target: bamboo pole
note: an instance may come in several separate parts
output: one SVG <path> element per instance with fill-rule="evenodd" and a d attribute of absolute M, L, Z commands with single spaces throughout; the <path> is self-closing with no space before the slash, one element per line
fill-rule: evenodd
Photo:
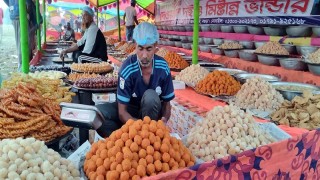
<path fill-rule="evenodd" d="M 26 4 L 26 0 L 19 0 L 19 9 L 20 33 L 20 44 L 21 52 L 22 64 L 21 71 L 24 73 L 28 73 L 29 71 L 29 55 L 28 36 L 28 24 L 27 17 Z"/>
<path fill-rule="evenodd" d="M 44 39 L 43 42 L 46 43 L 46 0 L 43 0 L 42 7 L 43 5 L 43 35 Z"/>
<path fill-rule="evenodd" d="M 117 11 L 118 25 L 118 37 L 120 42 L 121 40 L 121 33 L 120 18 L 120 12 L 119 7 L 120 5 L 119 0 L 117 0 Z"/>
<path fill-rule="evenodd" d="M 39 0 L 36 0 L 36 16 L 37 24 L 40 25 L 40 13 L 39 4 Z M 38 50 L 41 50 L 41 38 L 40 27 L 37 27 L 37 44 Z"/>
<path fill-rule="evenodd" d="M 192 64 L 198 64 L 198 46 L 199 30 L 199 0 L 194 0 L 194 11 L 193 18 L 194 16 L 193 35 L 193 39 L 192 56 Z"/>

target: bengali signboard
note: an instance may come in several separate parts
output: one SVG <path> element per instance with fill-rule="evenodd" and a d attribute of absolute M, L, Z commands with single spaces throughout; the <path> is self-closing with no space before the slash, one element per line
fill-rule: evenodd
<path fill-rule="evenodd" d="M 260 25 L 302 25 L 306 24 L 313 25 L 320 25 L 320 4 L 319 0 L 200 0 L 200 7 L 199 11 L 200 15 L 200 24 L 227 24 Z M 156 17 L 156 21 L 158 24 L 171 25 L 180 25 L 193 24 L 193 0 L 170 0 L 157 6 Z"/>

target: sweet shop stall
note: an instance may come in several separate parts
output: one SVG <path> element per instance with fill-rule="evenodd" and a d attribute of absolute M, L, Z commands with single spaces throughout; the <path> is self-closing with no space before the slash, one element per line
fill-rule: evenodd
<path fill-rule="evenodd" d="M 155 17 L 154 23 L 157 27 L 160 37 L 156 54 L 164 58 L 169 66 L 173 81 L 175 98 L 171 102 L 171 116 L 167 122 L 146 117 L 134 121 L 130 119 L 119 129 L 111 133 L 110 137 L 101 137 L 96 131 L 104 121 L 103 115 L 94 105 L 116 101 L 119 69 L 127 58 L 135 53 L 136 45 L 133 41 L 121 41 L 121 32 L 117 38 L 106 35 L 108 61 L 97 63 L 74 63 L 70 53 L 60 58 L 60 52 L 73 43 L 66 41 L 45 41 L 37 55 L 30 63 L 23 60 L 22 72 L 13 74 L 2 82 L 0 92 L 0 179 L 104 179 L 108 180 L 127 179 L 297 179 L 320 179 L 320 79 L 320 16 L 318 0 L 300 1 L 296 0 L 267 2 L 225 0 L 227 1 L 156 0 L 149 15 Z M 107 4 L 95 3 L 88 1 L 98 8 Z"/>

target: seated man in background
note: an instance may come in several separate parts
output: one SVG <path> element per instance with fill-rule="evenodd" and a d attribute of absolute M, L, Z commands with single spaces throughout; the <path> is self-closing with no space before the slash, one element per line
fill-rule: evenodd
<path fill-rule="evenodd" d="M 156 27 L 149 23 L 145 22 L 140 24 L 134 29 L 133 38 L 136 43 L 136 54 L 131 55 L 124 61 L 119 73 L 117 93 L 117 102 L 98 105 L 96 106 L 101 112 L 105 118 L 105 120 L 101 128 L 97 131 L 100 135 L 105 137 L 110 135 L 114 131 L 118 129 L 130 119 L 140 119 L 147 116 L 154 120 L 162 119 L 165 123 L 170 118 L 171 112 L 171 108 L 170 101 L 175 97 L 170 70 L 166 61 L 162 57 L 155 55 L 157 43 L 159 40 L 159 34 Z"/>
<path fill-rule="evenodd" d="M 83 8 L 82 21 L 84 24 L 86 29 L 84 34 L 82 38 L 75 44 L 69 48 L 65 50 L 62 51 L 60 55 L 61 58 L 67 54 L 68 53 L 75 52 L 77 55 L 74 56 L 74 62 L 82 63 L 89 62 L 96 62 L 107 61 L 107 47 L 105 39 L 103 34 L 96 24 L 94 23 L 93 19 L 94 13 L 93 11 L 90 7 L 86 6 Z"/>
<path fill-rule="evenodd" d="M 63 40 L 66 41 L 71 41 L 75 40 L 75 33 L 73 29 L 72 30 L 71 25 L 69 21 L 67 24 L 66 31 L 63 37 Z"/>

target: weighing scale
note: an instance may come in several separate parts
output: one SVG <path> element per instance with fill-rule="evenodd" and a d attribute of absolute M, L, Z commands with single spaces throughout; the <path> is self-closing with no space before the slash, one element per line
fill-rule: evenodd
<path fill-rule="evenodd" d="M 79 145 L 83 144 L 85 142 L 89 139 L 89 130 L 91 129 L 96 130 L 101 127 L 102 124 L 105 120 L 101 112 L 94 106 L 86 105 L 71 103 L 66 103 L 62 102 L 64 103 L 60 103 L 60 105 L 62 109 L 61 115 L 60 116 L 63 123 L 68 126 L 76 128 L 79 128 L 80 143 Z"/>

